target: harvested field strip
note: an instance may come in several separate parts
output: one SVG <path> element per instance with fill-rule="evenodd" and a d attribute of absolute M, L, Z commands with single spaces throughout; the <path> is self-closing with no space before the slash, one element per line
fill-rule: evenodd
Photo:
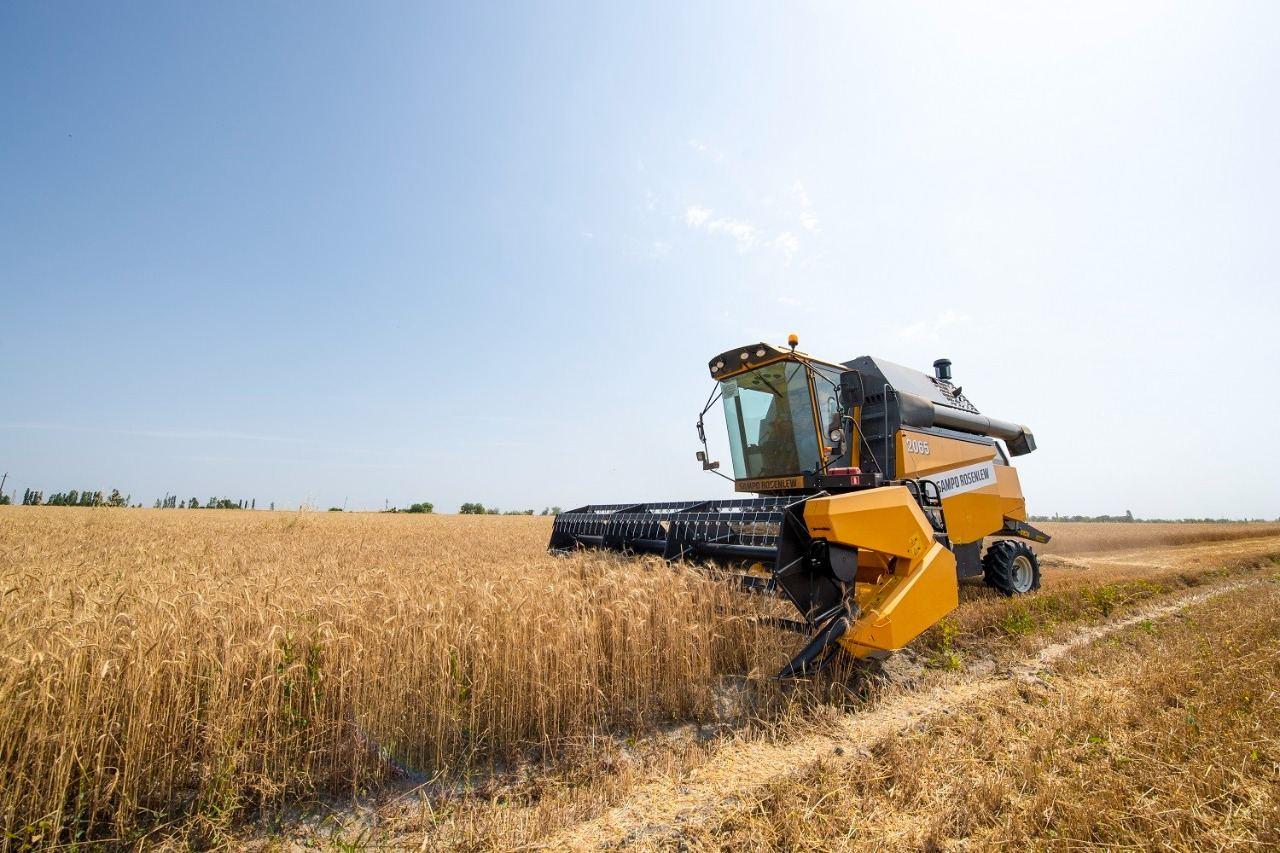
<path fill-rule="evenodd" d="M 1055 674 L 1001 685 L 954 709 L 857 750 L 826 755 L 801 773 L 780 775 L 760 791 L 697 825 L 677 828 L 652 844 L 681 843 L 689 849 L 939 849 L 952 845 L 1041 849 L 1088 845 L 1171 849 L 1272 848 L 1280 841 L 1280 585 L 1275 580 L 1200 600 L 1181 614 L 1127 622 L 1127 629 L 1059 658 Z"/>
<path fill-rule="evenodd" d="M 1272 537 L 1280 535 L 1280 522 L 1223 523 L 1201 522 L 1181 523 L 1175 522 L 1089 523 L 1055 522 L 1036 522 L 1035 524 L 1053 537 L 1050 542 L 1037 548 L 1041 553 L 1062 555 L 1107 552 L 1128 549 L 1176 546 L 1207 542 L 1221 542 L 1260 537 Z"/>
<path fill-rule="evenodd" d="M 921 636 L 911 648 L 930 657 L 933 664 L 955 668 L 977 655 L 1018 656 L 1039 645 L 1045 636 L 1073 630 L 1083 621 L 1109 618 L 1152 599 L 1187 589 L 1192 589 L 1280 559 L 1280 540 L 1248 540 L 1133 553 L 1126 559 L 1091 557 L 1073 572 L 1062 572 L 1052 557 L 1046 560 L 1044 585 L 1038 594 L 1008 599 L 980 586 L 962 587 L 962 604 L 955 612 Z"/>
<path fill-rule="evenodd" d="M 1007 671 L 982 678 L 958 678 L 923 691 L 902 691 L 865 712 L 826 720 L 818 734 L 777 742 L 744 742 L 726 748 L 687 777 L 676 782 L 664 781 L 635 792 L 624 805 L 554 841 L 551 845 L 589 848 L 626 839 L 630 844 L 643 839 L 663 839 L 676 830 L 687 832 L 717 819 L 721 810 L 752 799 L 756 790 L 781 778 L 791 779 L 795 768 L 809 766 L 838 750 L 848 752 L 863 750 L 883 739 L 1005 689 L 1011 675 L 1018 679 L 1029 677 L 1100 638 L 1129 627 L 1154 620 L 1255 584 L 1236 581 L 1185 594 L 1175 601 L 1143 609 L 1128 617 L 1078 634 L 1071 641 L 1054 644 Z"/>

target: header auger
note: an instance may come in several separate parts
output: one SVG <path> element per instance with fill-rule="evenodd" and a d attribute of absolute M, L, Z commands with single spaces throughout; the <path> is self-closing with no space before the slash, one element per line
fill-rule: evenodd
<path fill-rule="evenodd" d="M 736 492 L 754 493 L 757 497 L 684 502 L 588 505 L 557 516 L 549 548 L 557 553 L 587 547 L 717 563 L 738 575 L 743 586 L 789 599 L 804 619 L 793 624 L 812 639 L 778 674 L 782 678 L 817 670 L 841 648 L 856 657 L 879 657 L 900 649 L 958 605 L 958 579 L 982 574 L 987 584 L 1010 596 L 1039 588 L 1039 561 L 1026 541 L 1047 542 L 1049 537 L 1028 524 L 1018 477 L 1008 458 L 1035 450 L 1034 436 L 1027 427 L 983 416 L 951 380 L 950 361 L 938 359 L 933 377 L 868 355 L 837 365 L 797 352 L 794 334 L 787 349 L 759 343 L 721 353 L 708 366 L 717 385 L 697 421 L 702 468 L 724 476 L 708 455 L 703 418 L 719 400 L 725 413 Z M 983 555 L 984 538 L 995 538 Z"/>

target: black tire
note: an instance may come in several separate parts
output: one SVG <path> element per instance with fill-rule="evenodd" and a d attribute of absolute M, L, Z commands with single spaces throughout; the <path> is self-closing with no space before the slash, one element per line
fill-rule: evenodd
<path fill-rule="evenodd" d="M 1032 548 L 1023 542 L 1012 540 L 998 540 L 989 547 L 983 559 L 984 579 L 987 585 L 1007 596 L 1013 596 L 1032 592 L 1040 588 L 1041 574 L 1038 560 Z"/>

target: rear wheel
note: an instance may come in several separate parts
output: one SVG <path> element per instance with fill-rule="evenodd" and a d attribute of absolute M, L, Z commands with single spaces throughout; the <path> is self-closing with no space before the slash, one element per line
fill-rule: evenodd
<path fill-rule="evenodd" d="M 1040 587 L 1040 567 L 1034 551 L 1025 543 L 1011 540 L 998 540 L 988 549 L 983 561 L 984 577 L 986 584 L 1009 596 L 1029 593 Z"/>

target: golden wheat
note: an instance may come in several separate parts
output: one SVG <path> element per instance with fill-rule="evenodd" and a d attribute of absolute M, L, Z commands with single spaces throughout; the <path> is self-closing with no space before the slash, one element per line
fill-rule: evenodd
<path fill-rule="evenodd" d="M 558 559 L 543 553 L 549 525 L 538 519 L 206 513 L 15 508 L 0 515 L 0 561 L 5 595 L 0 672 L 0 808 L 6 837 L 20 841 L 129 836 L 173 814 L 199 814 L 214 820 L 300 792 L 359 788 L 396 769 L 425 776 L 534 750 L 552 756 L 568 739 L 706 713 L 717 674 L 750 670 L 767 651 L 752 621 L 725 615 L 734 594 L 687 568 L 594 555 Z"/>
<path fill-rule="evenodd" d="M 394 773 L 425 779 L 511 759 L 555 759 L 561 752 L 666 721 L 710 716 L 722 675 L 774 670 L 794 642 L 756 624 L 738 593 L 686 567 L 600 555 L 546 556 L 548 519 L 159 511 L 16 507 L 0 509 L 0 580 L 4 617 L 0 637 L 0 818 L 8 844 L 44 844 L 84 839 L 130 841 L 171 819 L 219 826 L 251 810 L 316 792 L 358 791 Z M 1117 525 L 1150 536 L 1147 525 Z M 1198 537 L 1217 538 L 1222 529 L 1204 529 Z M 1233 524 L 1232 535 L 1260 534 Z"/>

